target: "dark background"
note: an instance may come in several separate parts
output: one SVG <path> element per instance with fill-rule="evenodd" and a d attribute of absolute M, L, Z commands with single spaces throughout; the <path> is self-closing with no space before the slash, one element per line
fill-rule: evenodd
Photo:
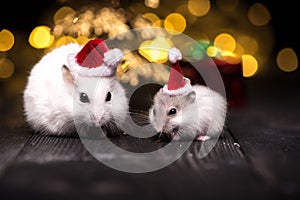
<path fill-rule="evenodd" d="M 73 0 L 65 1 L 45 0 L 43 1 L 33 0 L 23 1 L 17 3 L 13 1 L 5 1 L 0 9 L 0 29 L 8 29 L 14 33 L 23 34 L 28 38 L 31 31 L 38 25 L 43 24 L 47 24 L 51 27 L 52 26 L 51 22 L 54 11 L 65 5 L 71 5 L 74 9 L 78 8 L 82 5 L 95 2 L 100 2 L 100 1 L 92 0 L 87 0 L 77 1 Z M 272 18 L 270 22 L 274 35 L 275 41 L 272 53 L 275 58 L 279 50 L 286 47 L 291 47 L 299 56 L 300 49 L 299 45 L 300 41 L 299 37 L 300 33 L 298 26 L 298 9 L 297 2 L 290 0 L 282 2 L 283 1 L 258 0 L 242 0 L 239 2 L 245 2 L 250 6 L 257 2 L 259 2 L 266 6 L 271 14 Z M 284 72 L 276 67 L 269 67 L 269 73 L 265 73 L 263 76 L 279 79 L 294 79 L 300 77 L 299 69 L 289 73 Z M 136 0 L 132 1 L 128 0 L 120 0 L 120 4 L 123 8 L 134 2 L 144 3 L 145 2 Z M 101 1 L 105 5 L 113 5 L 112 1 L 104 0 L 106 1 Z M 269 65 L 276 65 L 275 60 Z M 18 39 L 16 35 L 16 47 L 17 45 Z M 47 20 L 47 12 L 49 17 Z M 264 45 L 263 43 L 258 45 Z"/>

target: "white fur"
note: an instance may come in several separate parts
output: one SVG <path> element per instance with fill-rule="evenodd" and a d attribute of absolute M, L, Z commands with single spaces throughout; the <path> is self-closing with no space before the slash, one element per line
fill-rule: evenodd
<path fill-rule="evenodd" d="M 182 59 L 182 55 L 180 51 L 175 47 L 174 47 L 170 49 L 168 53 L 168 57 L 171 63 L 174 63 Z"/>
<path fill-rule="evenodd" d="M 124 90 L 114 76 L 102 78 L 74 76 L 76 78 L 74 83 L 75 85 L 68 84 L 63 80 L 62 67 L 64 65 L 68 66 L 68 55 L 78 53 L 83 47 L 75 43 L 71 43 L 60 47 L 43 56 L 39 62 L 33 67 L 28 78 L 28 81 L 23 94 L 24 102 L 24 112 L 27 122 L 34 130 L 45 133 L 58 134 L 66 134 L 74 131 L 74 120 L 83 123 L 90 123 L 101 126 L 100 122 L 104 124 L 112 120 L 112 116 L 116 116 L 121 122 L 125 117 L 127 110 L 127 100 Z M 80 92 L 85 92 L 89 96 L 91 103 L 86 105 L 79 101 L 79 96 Z M 112 102 L 105 102 L 105 96 L 109 90 L 112 94 Z M 73 75 L 77 71 L 72 71 Z"/>
<path fill-rule="evenodd" d="M 108 51 L 109 52 L 104 53 L 104 62 L 109 66 L 111 66 L 115 68 L 121 59 L 123 58 L 123 54 L 121 50 L 117 48 L 115 48 Z"/>
<path fill-rule="evenodd" d="M 176 90 L 168 90 L 168 85 L 166 85 L 168 84 L 164 85 L 163 90 L 163 92 L 169 95 L 178 95 L 188 93 L 186 92 L 192 91 L 192 86 L 189 84 L 187 84 L 183 87 Z"/>
<path fill-rule="evenodd" d="M 163 92 L 162 89 L 154 96 L 154 103 L 149 111 L 149 116 L 150 122 L 156 131 L 159 132 L 171 135 L 176 140 L 186 137 L 196 139 L 205 140 L 211 137 L 218 136 L 222 132 L 225 121 L 227 110 L 227 102 L 225 98 L 218 93 L 205 86 L 199 85 L 194 85 L 193 90 L 196 96 L 195 101 L 190 100 L 193 98 L 188 97 L 187 94 L 176 96 L 171 96 Z M 177 107 L 177 114 L 169 117 L 167 114 L 171 107 Z M 179 129 L 178 133 L 174 133 L 173 129 L 177 127 Z M 156 114 L 152 111 L 155 109 Z M 202 136 L 208 136 L 206 137 L 200 137 Z"/>
<path fill-rule="evenodd" d="M 71 69 L 76 71 L 79 75 L 91 77 L 98 77 L 103 76 L 101 77 L 109 76 L 113 76 L 116 71 L 116 67 L 114 66 L 107 66 L 103 63 L 104 64 L 94 68 L 91 68 L 83 67 L 77 64 L 76 62 L 75 55 L 77 54 L 69 54 L 68 57 L 68 61 L 71 68 Z"/>

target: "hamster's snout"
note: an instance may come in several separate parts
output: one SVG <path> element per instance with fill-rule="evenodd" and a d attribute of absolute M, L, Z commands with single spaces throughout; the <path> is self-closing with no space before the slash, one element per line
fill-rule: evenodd
<path fill-rule="evenodd" d="M 106 123 L 106 121 L 104 115 L 99 113 L 94 113 L 92 116 L 92 120 L 95 126 L 101 126 Z"/>
<path fill-rule="evenodd" d="M 177 126 L 173 128 L 173 132 L 176 133 L 178 132 L 179 128 L 179 126 Z"/>

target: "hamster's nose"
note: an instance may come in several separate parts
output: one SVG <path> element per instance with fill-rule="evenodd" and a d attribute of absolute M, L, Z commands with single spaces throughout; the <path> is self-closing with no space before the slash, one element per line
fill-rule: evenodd
<path fill-rule="evenodd" d="M 96 126 L 98 125 L 102 125 L 103 121 L 103 115 L 102 115 L 99 113 L 94 113 L 93 119 Z"/>

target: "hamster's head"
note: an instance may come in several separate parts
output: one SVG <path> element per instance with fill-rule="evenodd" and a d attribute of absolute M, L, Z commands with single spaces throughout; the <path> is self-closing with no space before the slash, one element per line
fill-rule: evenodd
<path fill-rule="evenodd" d="M 125 92 L 125 91 L 118 81 L 117 81 L 115 76 L 109 77 L 87 77 L 78 75 L 75 77 L 71 74 L 66 65 L 63 69 L 63 76 L 66 83 L 73 86 L 73 107 L 74 117 L 75 123 L 80 123 L 89 124 L 98 127 L 102 127 L 124 122 L 128 108 L 127 98 Z"/>
<path fill-rule="evenodd" d="M 167 137 L 169 139 L 183 138 L 185 135 L 189 135 L 191 133 L 196 129 L 197 125 L 197 114 L 196 93 L 192 91 L 186 94 L 173 96 L 168 94 L 164 93 L 161 88 L 154 97 L 154 101 L 153 105 L 149 108 L 149 118 L 150 122 L 156 131 Z"/>

